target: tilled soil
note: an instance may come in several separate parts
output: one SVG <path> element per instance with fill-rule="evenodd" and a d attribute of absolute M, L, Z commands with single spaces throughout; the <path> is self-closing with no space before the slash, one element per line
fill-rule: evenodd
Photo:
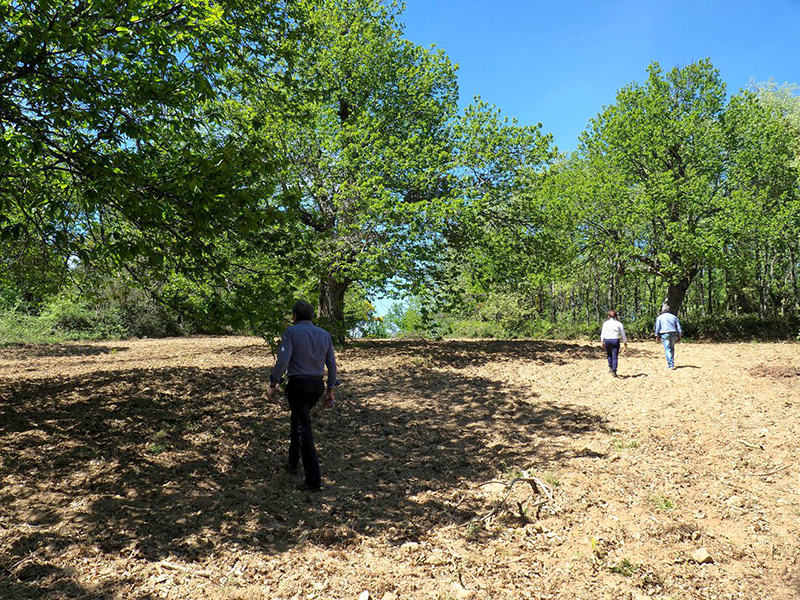
<path fill-rule="evenodd" d="M 297 492 L 295 476 L 284 473 L 289 419 L 283 401 L 269 404 L 264 396 L 273 357 L 260 338 L 224 337 L 74 344 L 0 349 L 0 599 L 284 599 L 503 598 L 624 599 L 795 599 L 800 597 L 800 469 L 800 344 L 678 344 L 676 371 L 667 370 L 660 344 L 634 342 L 621 357 L 620 378 L 611 378 L 597 343 L 540 341 L 381 341 L 360 343 L 338 353 L 343 386 L 332 409 L 315 408 L 313 419 L 325 484 L 321 493 Z"/>

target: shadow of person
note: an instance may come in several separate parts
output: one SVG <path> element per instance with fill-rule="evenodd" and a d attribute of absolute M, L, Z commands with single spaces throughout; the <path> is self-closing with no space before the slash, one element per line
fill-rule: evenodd
<path fill-rule="evenodd" d="M 647 373 L 635 373 L 637 374 L 627 375 L 618 375 L 618 378 L 622 379 L 635 378 L 647 377 Z"/>

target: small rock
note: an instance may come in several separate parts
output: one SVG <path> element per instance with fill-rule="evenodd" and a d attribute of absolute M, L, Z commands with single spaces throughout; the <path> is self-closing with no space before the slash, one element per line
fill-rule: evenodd
<path fill-rule="evenodd" d="M 466 589 L 458 582 L 454 581 L 451 585 L 452 590 L 458 600 L 469 600 L 473 598 L 475 594 L 474 592 Z"/>
<path fill-rule="evenodd" d="M 705 548 L 699 548 L 693 552 L 691 557 L 693 562 L 700 564 L 704 564 L 713 563 L 714 561 L 713 557 L 711 556 Z"/>
<path fill-rule="evenodd" d="M 444 554 L 438 551 L 433 551 L 426 559 L 426 563 L 435 566 L 443 565 L 448 563 L 448 561 Z"/>
<path fill-rule="evenodd" d="M 404 542 L 400 547 L 400 549 L 406 552 L 413 552 L 419 549 L 419 543 L 415 542 Z"/>
<path fill-rule="evenodd" d="M 370 600 L 370 595 L 368 591 L 366 590 L 360 594 L 360 595 L 358 600 Z"/>

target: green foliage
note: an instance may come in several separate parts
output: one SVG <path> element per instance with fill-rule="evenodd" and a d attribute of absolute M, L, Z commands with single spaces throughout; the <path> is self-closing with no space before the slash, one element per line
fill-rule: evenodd
<path fill-rule="evenodd" d="M 800 312 L 797 260 L 800 255 L 800 197 L 798 162 L 800 143 L 800 104 L 794 88 L 764 85 L 726 100 L 724 83 L 708 60 L 663 72 L 656 63 L 650 65 L 647 82 L 627 85 L 592 122 L 584 134 L 579 152 L 555 160 L 540 173 L 535 169 L 515 180 L 504 150 L 496 151 L 508 177 L 491 179 L 473 203 L 483 222 L 468 213 L 452 230 L 444 269 L 437 281 L 444 335 L 507 337 L 595 337 L 608 309 L 618 309 L 630 338 L 650 338 L 653 322 L 664 299 L 682 316 L 688 337 L 795 336 L 793 316 Z M 764 322 L 764 332 L 756 334 L 757 327 L 746 323 Z M 505 149 L 511 142 L 507 138 L 497 145 Z M 736 315 L 753 314 L 750 320 Z"/>
<path fill-rule="evenodd" d="M 724 205 L 724 149 L 722 121 L 725 98 L 725 85 L 709 61 L 704 60 L 664 73 L 657 63 L 650 64 L 648 81 L 643 85 L 633 83 L 618 92 L 616 103 L 606 108 L 593 121 L 581 140 L 582 174 L 570 208 L 579 211 L 582 228 L 587 237 L 586 245 L 604 254 L 610 243 L 620 268 L 641 268 L 668 283 L 668 298 L 675 311 L 679 310 L 689 285 L 702 267 L 719 255 L 728 239 L 713 235 L 720 230 L 715 225 Z"/>
<path fill-rule="evenodd" d="M 133 292 L 121 300 L 118 309 L 119 316 L 121 324 L 124 329 L 126 337 L 149 337 L 154 338 L 183 335 L 195 331 L 188 323 L 179 323 L 179 315 L 154 301 L 150 296 L 140 292 Z"/>
<path fill-rule="evenodd" d="M 222 289 L 230 290 L 243 263 L 225 240 L 232 232 L 238 239 L 257 238 L 279 220 L 271 206 L 262 204 L 265 188 L 272 194 L 277 153 L 233 133 L 223 107 L 231 97 L 239 98 L 258 81 L 261 98 L 276 100 L 277 89 L 290 87 L 287 56 L 278 42 L 291 38 L 299 24 L 293 2 L 251 4 L 230 0 L 219 2 L 95 2 L 75 7 L 73 3 L 57 0 L 43 4 L 0 3 L 0 70 L 4 75 L 0 98 L 0 172 L 0 250 L 0 281 L 24 302 L 23 309 L 35 309 L 64 286 L 76 265 L 104 275 L 133 277 L 144 291 L 181 277 L 194 294 L 205 294 L 205 305 L 224 306 L 214 317 L 240 322 L 248 320 L 253 302 L 215 302 Z M 133 329 L 159 329 L 152 324 Z M 178 292 L 173 305 L 180 306 Z"/>
<path fill-rule="evenodd" d="M 655 496 L 650 499 L 654 506 L 660 510 L 667 511 L 673 510 L 675 507 L 674 503 L 668 498 L 665 496 Z"/>
<path fill-rule="evenodd" d="M 622 575 L 626 577 L 629 577 L 635 574 L 639 570 L 639 565 L 631 562 L 627 557 L 623 557 L 620 561 L 610 564 L 608 568 L 610 572 Z"/>
<path fill-rule="evenodd" d="M 549 472 L 544 475 L 544 481 L 554 488 L 559 487 L 560 483 L 558 476 L 554 474 Z"/>
<path fill-rule="evenodd" d="M 429 260 L 437 241 L 432 228 L 448 205 L 447 173 L 451 166 L 450 120 L 456 112 L 457 87 L 454 68 L 443 52 L 424 48 L 403 39 L 397 19 L 399 5 L 375 0 L 299 2 L 305 35 L 288 40 L 284 46 L 293 57 L 293 75 L 302 85 L 286 90 L 286 101 L 278 104 L 259 94 L 230 107 L 236 125 L 267 147 L 278 148 L 286 160 L 278 173 L 283 214 L 300 225 L 311 276 L 317 279 L 320 315 L 340 338 L 344 331 L 344 299 L 352 283 L 369 289 L 383 285 L 391 276 L 413 280 Z"/>
<path fill-rule="evenodd" d="M 50 321 L 33 315 L 12 311 L 0 312 L 0 346 L 23 344 L 38 344 L 62 342 L 68 340 L 63 332 L 55 332 Z"/>
<path fill-rule="evenodd" d="M 639 444 L 638 440 L 632 440 L 614 439 L 611 443 L 612 447 L 618 450 L 625 450 L 638 448 Z"/>
<path fill-rule="evenodd" d="M 542 314 L 544 312 L 536 296 L 531 297 L 510 293 L 494 293 L 481 294 L 477 297 L 464 297 L 460 308 L 438 318 L 438 330 L 443 336 L 450 337 L 514 339 L 514 338 L 573 339 L 595 335 L 596 325 L 587 325 L 564 318 L 554 322 Z"/>
<path fill-rule="evenodd" d="M 54 343 L 73 340 L 88 340 L 115 339 L 131 337 L 160 337 L 190 333 L 194 331 L 191 324 L 178 322 L 178 315 L 140 291 L 127 289 L 122 293 L 117 289 L 104 288 L 102 295 L 95 292 L 87 294 L 67 290 L 47 301 L 39 312 L 24 311 L 18 306 L 0 312 L 0 344 Z"/>
<path fill-rule="evenodd" d="M 466 525 L 465 530 L 465 537 L 468 539 L 476 539 L 480 533 L 483 528 L 484 528 L 482 524 L 478 522 L 472 521 Z"/>
<path fill-rule="evenodd" d="M 646 336 L 664 296 L 685 318 L 687 336 L 718 338 L 797 335 L 800 310 L 800 103 L 796 88 L 766 83 L 727 99 L 724 83 L 708 59 L 665 72 L 654 62 L 644 83 L 630 83 L 590 124 L 575 155 L 561 157 L 540 126 L 521 126 L 478 98 L 458 115 L 456 69 L 443 52 L 404 40 L 399 3 L 386 0 L 293 0 L 263 3 L 137 0 L 120 5 L 103 0 L 78 7 L 64 0 L 28 5 L 0 0 L 0 136 L 0 306 L 4 341 L 243 332 L 274 338 L 286 324 L 295 297 L 316 298 L 321 322 L 341 340 L 347 331 L 364 336 L 594 337 L 608 307 L 619 309 L 631 337 Z M 391 285 L 414 297 L 381 320 L 368 299 Z"/>
<path fill-rule="evenodd" d="M 110 339 L 124 337 L 126 332 L 117 311 L 102 310 L 91 307 L 86 303 L 76 299 L 61 296 L 56 298 L 48 304 L 42 312 L 40 318 L 49 323 L 55 332 L 63 334 L 66 339 Z"/>
<path fill-rule="evenodd" d="M 387 326 L 383 317 L 378 316 L 374 305 L 370 302 L 362 288 L 354 287 L 346 298 L 345 307 L 345 323 L 350 336 L 358 338 L 386 338 L 390 336 Z"/>
<path fill-rule="evenodd" d="M 791 315 L 762 318 L 755 314 L 734 315 L 730 314 L 698 316 L 686 320 L 682 324 L 685 336 L 694 339 L 713 341 L 727 341 L 752 339 L 763 340 L 790 340 L 795 338 L 796 333 L 800 331 L 800 315 Z"/>
<path fill-rule="evenodd" d="M 388 333 L 393 336 L 402 338 L 411 337 L 425 337 L 429 332 L 427 329 L 423 314 L 421 298 L 413 297 L 406 302 L 395 302 L 391 305 L 384 318 L 384 322 Z"/>
<path fill-rule="evenodd" d="M 116 339 L 128 336 L 117 311 L 92 308 L 88 304 L 65 297 L 56 297 L 46 305 L 40 315 L 33 315 L 18 311 L 5 311 L 0 314 L 0 345 L 19 344 L 54 343 L 74 340 Z"/>
<path fill-rule="evenodd" d="M 449 221 L 445 233 L 448 244 L 441 271 L 437 273 L 437 294 L 447 309 L 456 308 L 458 313 L 471 312 L 459 334 L 482 333 L 499 335 L 504 331 L 520 330 L 519 324 L 505 323 L 499 327 L 487 326 L 483 317 L 483 303 L 491 304 L 502 297 L 502 305 L 518 302 L 520 297 L 530 297 L 533 291 L 564 256 L 565 248 L 560 242 L 564 238 L 552 234 L 555 228 L 545 227 L 545 217 L 536 192 L 542 185 L 545 169 L 555 156 L 551 136 L 542 134 L 538 125 L 525 127 L 501 116 L 498 110 L 477 98 L 454 125 L 458 189 L 462 200 L 457 219 Z M 520 311 L 511 310 L 506 313 L 513 319 Z"/>
<path fill-rule="evenodd" d="M 154 455 L 160 454 L 167 450 L 167 444 L 161 441 L 155 441 L 157 442 L 152 442 L 148 444 L 146 449 L 147 453 Z"/>

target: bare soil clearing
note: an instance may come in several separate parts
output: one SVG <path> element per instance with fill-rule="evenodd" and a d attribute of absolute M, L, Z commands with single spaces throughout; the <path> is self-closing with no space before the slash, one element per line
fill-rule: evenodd
<path fill-rule="evenodd" d="M 800 344 L 678 344 L 676 371 L 667 371 L 660 344 L 633 343 L 621 357 L 620 378 L 609 377 L 599 345 L 582 342 L 517 341 L 367 342 L 338 353 L 344 385 L 333 410 L 314 409 L 315 431 L 326 487 L 317 494 L 295 491 L 296 480 L 281 471 L 288 441 L 288 411 L 263 399 L 273 358 L 261 339 L 240 337 L 127 341 L 0 349 L 0 599 L 285 599 L 370 598 L 757 599 L 791 600 L 800 597 Z M 504 506 L 498 506 L 514 476 L 536 477 L 544 486 L 516 482 Z"/>

